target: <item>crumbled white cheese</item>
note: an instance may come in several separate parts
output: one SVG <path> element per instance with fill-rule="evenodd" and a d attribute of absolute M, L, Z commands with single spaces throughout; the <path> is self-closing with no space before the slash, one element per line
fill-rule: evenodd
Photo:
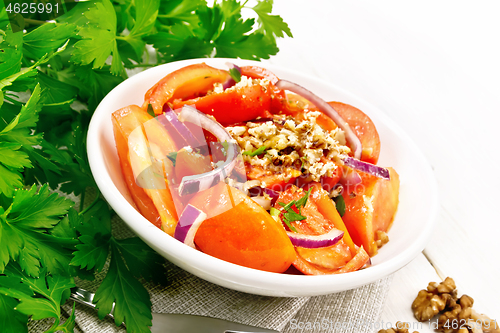
<path fill-rule="evenodd" d="M 372 198 L 365 195 L 363 195 L 363 199 L 364 205 L 367 209 L 369 213 L 372 213 L 374 210 L 373 205 Z"/>
<path fill-rule="evenodd" d="M 276 174 L 284 179 L 288 179 L 302 175 L 307 178 L 318 182 L 322 176 L 332 177 L 338 166 L 333 162 L 338 161 L 340 155 L 349 153 L 350 149 L 346 146 L 345 134 L 340 128 L 330 131 L 326 131 L 316 123 L 316 119 L 321 113 L 317 111 L 305 111 L 304 120 L 298 121 L 291 117 L 275 116 L 274 121 L 260 122 L 247 122 L 245 126 L 236 126 L 227 128 L 229 132 L 237 141 L 242 151 L 254 151 L 263 146 L 267 147 L 266 152 L 257 156 L 243 155 L 243 160 L 250 164 L 263 167 L 267 171 Z"/>
<path fill-rule="evenodd" d="M 269 85 L 270 81 L 267 79 L 253 79 L 246 76 L 242 74 L 240 81 L 228 88 L 224 89 L 222 83 L 214 83 L 212 90 L 208 91 L 207 95 L 223 93 L 224 92 L 230 92 L 241 88 L 250 87 L 255 85 L 259 85 L 265 91 Z M 246 98 L 246 95 L 242 95 L 243 98 Z"/>
<path fill-rule="evenodd" d="M 277 133 L 277 129 L 276 125 L 274 125 L 272 121 L 268 121 L 268 122 L 263 123 L 259 126 L 257 126 L 248 130 L 249 134 L 253 136 L 261 139 L 265 139 L 273 137 Z"/>
<path fill-rule="evenodd" d="M 226 127 L 226 130 L 232 135 L 230 136 L 237 137 L 241 136 L 246 132 L 247 128 L 244 126 L 235 126 L 231 127 Z"/>

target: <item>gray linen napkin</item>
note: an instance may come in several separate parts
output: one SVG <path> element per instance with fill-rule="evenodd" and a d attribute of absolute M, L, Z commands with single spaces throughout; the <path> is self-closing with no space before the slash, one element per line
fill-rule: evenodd
<path fill-rule="evenodd" d="M 165 265 L 168 285 L 164 286 L 147 283 L 146 287 L 150 293 L 153 313 L 180 313 L 201 315 L 225 319 L 241 323 L 280 331 L 284 333 L 317 332 L 356 332 L 363 333 L 374 332 L 373 324 L 379 321 L 385 300 L 392 280 L 392 275 L 371 284 L 352 290 L 323 296 L 292 298 L 270 297 L 249 294 L 228 289 L 203 280 L 166 261 Z M 107 318 L 101 321 L 97 317 L 97 311 L 77 303 L 75 333 L 126 333 L 125 326 L 116 327 L 113 320 Z M 119 217 L 112 218 L 113 233 L 116 238 L 133 237 L 133 233 Z M 76 280 L 77 286 L 95 293 L 105 274 L 99 273 L 95 281 Z M 28 326 L 29 332 L 43 332 L 50 327 L 50 320 L 31 321 Z M 63 307 L 65 314 L 60 321 L 65 321 L 72 309 L 73 302 L 67 302 Z M 88 197 L 93 197 L 95 193 L 87 193 Z"/>

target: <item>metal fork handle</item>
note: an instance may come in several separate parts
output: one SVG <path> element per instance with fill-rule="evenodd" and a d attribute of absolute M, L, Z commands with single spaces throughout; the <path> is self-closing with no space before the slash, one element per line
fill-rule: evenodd
<path fill-rule="evenodd" d="M 71 299 L 77 302 L 91 307 L 95 309 L 96 307 L 97 306 L 93 303 L 93 299 L 95 295 L 95 294 L 86 290 L 76 287 L 75 287 L 71 289 L 70 299 Z M 114 318 L 113 314 L 114 312 L 115 303 L 113 303 L 112 309 L 108 315 L 112 318 Z"/>

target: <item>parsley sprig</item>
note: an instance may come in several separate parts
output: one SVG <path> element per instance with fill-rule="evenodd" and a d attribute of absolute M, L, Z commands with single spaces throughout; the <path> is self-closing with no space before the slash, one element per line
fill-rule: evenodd
<path fill-rule="evenodd" d="M 171 61 L 211 56 L 250 59 L 266 59 L 277 53 L 276 38 L 291 36 L 290 30 L 280 17 L 272 14 L 272 0 L 259 0 L 252 9 L 256 18 L 242 18 L 241 11 L 247 3 L 236 0 L 217 1 L 211 7 L 203 0 L 162 1 L 158 0 L 94 0 L 77 3 L 67 12 L 49 23 L 43 22 L 46 18 L 37 13 L 24 15 L 30 20 L 14 22 L 23 26 L 17 31 L 12 30 L 3 1 L 0 5 L 0 313 L 1 331 L 26 333 L 28 321 L 54 317 L 53 325 L 47 332 L 73 332 L 75 312 L 61 324 L 61 306 L 68 298 L 70 289 L 75 285 L 74 277 L 92 280 L 97 272 L 104 271 L 105 277 L 97 291 L 95 300 L 101 317 L 115 304 L 115 316 L 117 324 L 125 321 L 128 332 L 148 332 L 151 321 L 151 302 L 142 281 L 159 281 L 163 279 L 162 258 L 138 238 L 118 239 L 111 234 L 111 217 L 115 214 L 99 194 L 91 198 L 84 197 L 90 188 L 97 189 L 88 161 L 85 142 L 89 122 L 93 112 L 105 95 L 134 71 Z M 70 194 L 80 197 L 80 207 L 66 197 Z"/>
<path fill-rule="evenodd" d="M 296 228 L 290 222 L 305 220 L 307 218 L 301 214 L 301 210 L 307 203 L 307 201 L 311 192 L 312 188 L 310 188 L 305 194 L 304 196 L 297 200 L 293 200 L 285 204 L 284 202 L 278 202 L 279 205 L 283 207 L 283 211 L 281 215 L 283 216 L 283 222 L 288 226 L 291 231 L 297 232 Z M 294 209 L 294 208 L 299 211 L 298 214 Z"/>

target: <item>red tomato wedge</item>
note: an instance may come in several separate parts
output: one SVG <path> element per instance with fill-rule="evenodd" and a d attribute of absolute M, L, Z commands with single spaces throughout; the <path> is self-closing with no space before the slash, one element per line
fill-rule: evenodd
<path fill-rule="evenodd" d="M 199 111 L 215 117 L 215 119 L 223 125 L 228 125 L 257 118 L 270 109 L 271 101 L 270 86 L 262 86 L 258 84 L 255 85 L 245 86 L 237 88 L 231 88 L 219 93 L 215 93 L 204 96 L 186 100 L 180 99 L 174 99 L 172 105 L 174 109 L 180 108 L 184 105 L 191 105 L 196 107 Z"/>
<path fill-rule="evenodd" d="M 331 269 L 311 263 L 299 255 L 297 257 L 293 264 L 299 271 L 307 275 L 321 275 L 338 274 L 356 271 L 363 267 L 367 263 L 370 258 L 364 249 L 361 247 L 353 258 L 346 263 L 343 267 Z M 325 248 L 325 250 L 318 252 L 328 251 L 329 248 Z"/>
<path fill-rule="evenodd" d="M 329 197 L 326 191 L 322 189 L 318 183 L 313 183 L 310 185 L 314 187 L 313 191 L 311 192 L 311 196 L 317 203 L 320 213 L 328 219 L 334 226 L 336 228 L 344 232 L 343 241 L 348 245 L 352 255 L 356 254 L 355 246 L 350 234 L 350 233 L 343 220 L 338 212 L 334 203 Z"/>
<path fill-rule="evenodd" d="M 112 114 L 112 119 L 115 137 L 118 138 L 117 143 L 118 153 L 122 162 L 122 169 L 123 173 L 136 204 L 142 213 L 150 219 L 156 218 L 155 209 L 161 220 L 161 228 L 172 236 L 178 219 L 170 191 L 166 185 L 165 176 L 173 172 L 171 163 L 165 163 L 153 164 L 151 153 L 156 159 L 167 161 L 163 158 L 170 152 L 178 150 L 174 142 L 162 125 L 138 106 L 132 105 L 116 111 Z M 145 193 L 150 200 L 146 199 Z"/>
<path fill-rule="evenodd" d="M 284 90 L 278 89 L 275 85 L 279 79 L 276 75 L 267 69 L 257 66 L 242 66 L 241 69 L 241 74 L 252 78 L 259 79 L 268 79 L 270 82 L 271 103 L 269 111 L 271 113 L 278 113 L 282 106 L 286 100 L 286 95 Z M 270 115 L 261 115 L 264 117 L 268 117 Z"/>
<path fill-rule="evenodd" d="M 387 232 L 391 225 L 398 206 L 399 188 L 399 177 L 394 169 L 388 168 L 391 180 L 385 180 L 361 173 L 362 183 L 356 186 L 356 189 L 346 189 L 343 194 L 346 205 L 346 213 L 342 218 L 354 242 L 358 245 L 364 247 L 370 256 L 374 256 L 378 250 L 375 237 L 377 231 Z"/>
<path fill-rule="evenodd" d="M 300 234 L 313 235 L 318 235 L 326 233 L 334 228 L 344 231 L 344 238 L 336 244 L 329 247 L 308 249 L 296 247 L 297 258 L 293 264 L 298 270 L 305 274 L 315 274 L 316 271 L 321 272 L 316 274 L 331 274 L 347 266 L 344 270 L 349 270 L 357 266 L 353 263 L 349 264 L 356 256 L 359 251 L 354 246 L 347 230 L 326 192 L 321 188 L 319 183 L 315 183 L 312 190 L 306 205 L 301 209 L 301 213 L 307 219 L 299 221 L 293 221 L 290 223 Z M 287 203 L 293 200 L 298 200 L 305 195 L 304 191 L 295 187 L 293 187 L 281 193 L 275 205 L 275 209 L 281 207 L 280 202 Z M 362 263 L 358 262 L 363 266 L 369 258 L 369 257 Z"/>
<path fill-rule="evenodd" d="M 279 79 L 275 74 L 267 69 L 257 66 L 242 66 L 241 69 L 241 75 L 244 75 L 252 78 L 261 79 L 269 79 L 269 80 L 273 85 L 276 84 Z"/>
<path fill-rule="evenodd" d="M 158 115 L 162 113 L 164 104 L 175 99 L 189 99 L 205 95 L 208 90 L 212 89 L 215 83 L 223 83 L 230 79 L 228 71 L 222 70 L 209 66 L 204 63 L 200 63 L 184 67 L 169 74 L 162 79 L 151 88 L 147 92 L 145 96 L 144 108 L 146 109 L 148 104 L 152 105 L 154 112 Z"/>
<path fill-rule="evenodd" d="M 365 113 L 351 105 L 339 102 L 329 102 L 329 103 L 349 125 L 361 142 L 363 149 L 362 148 L 361 160 L 369 163 L 376 164 L 378 160 L 380 152 L 380 140 L 379 135 L 373 122 Z"/>
<path fill-rule="evenodd" d="M 128 147 L 127 138 L 118 129 L 114 119 L 113 121 L 113 125 L 115 129 L 114 135 L 122 172 L 125 182 L 127 186 L 138 211 L 156 227 L 161 228 L 161 218 L 153 202 L 143 189 L 137 185 L 128 156 Z"/>
<path fill-rule="evenodd" d="M 206 209 L 214 206 L 218 208 L 218 214 L 210 214 L 211 217 L 202 223 L 195 236 L 195 242 L 201 251 L 223 260 L 247 267 L 272 272 L 282 273 L 287 270 L 295 259 L 295 251 L 283 227 L 274 220 L 264 209 L 238 190 L 230 187 L 223 183 L 220 183 L 213 188 L 206 191 L 193 200 L 191 204 L 200 209 Z M 216 194 L 227 192 L 230 200 L 223 203 L 226 210 L 221 209 L 221 203 Z M 212 200 L 216 201 L 215 205 Z"/>
<path fill-rule="evenodd" d="M 266 187 L 275 191 L 283 191 L 292 184 L 294 183 L 296 179 L 301 173 L 300 171 L 292 168 L 286 168 L 279 174 L 264 170 L 264 168 L 257 165 L 253 165 L 249 163 L 245 163 L 246 175 L 249 180 L 259 180 L 265 183 Z"/>

